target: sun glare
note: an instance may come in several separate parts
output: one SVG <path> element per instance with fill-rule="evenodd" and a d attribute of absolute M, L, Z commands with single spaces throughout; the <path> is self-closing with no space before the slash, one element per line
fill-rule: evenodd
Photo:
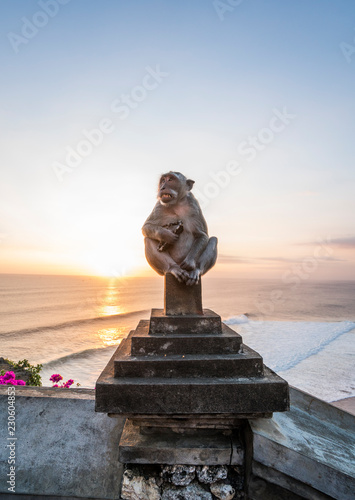
<path fill-rule="evenodd" d="M 98 333 L 99 337 L 103 344 L 109 346 L 121 344 L 120 343 L 123 337 L 123 334 L 119 328 L 106 328 L 98 331 Z"/>
<path fill-rule="evenodd" d="M 104 248 L 95 250 L 86 255 L 84 262 L 90 273 L 100 276 L 107 277 L 125 277 L 134 274 L 134 271 L 137 266 L 136 257 L 132 249 L 122 248 L 115 246 L 114 250 L 109 246 Z"/>

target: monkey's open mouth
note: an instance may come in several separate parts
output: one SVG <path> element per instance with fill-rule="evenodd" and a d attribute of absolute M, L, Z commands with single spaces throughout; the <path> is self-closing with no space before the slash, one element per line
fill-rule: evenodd
<path fill-rule="evenodd" d="M 164 193 L 161 195 L 161 199 L 171 199 L 174 197 L 170 194 L 168 193 Z"/>

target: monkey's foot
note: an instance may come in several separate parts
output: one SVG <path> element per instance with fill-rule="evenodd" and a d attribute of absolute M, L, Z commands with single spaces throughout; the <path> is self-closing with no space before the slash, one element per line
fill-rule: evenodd
<path fill-rule="evenodd" d="M 171 267 L 166 274 L 171 273 L 180 283 L 187 282 L 190 276 L 188 275 L 191 273 L 188 273 L 182 269 L 177 265 Z"/>
<path fill-rule="evenodd" d="M 195 270 L 188 272 L 189 276 L 187 280 L 186 281 L 186 285 L 190 286 L 195 285 L 197 285 L 201 274 L 201 271 L 198 269 L 193 269 Z"/>

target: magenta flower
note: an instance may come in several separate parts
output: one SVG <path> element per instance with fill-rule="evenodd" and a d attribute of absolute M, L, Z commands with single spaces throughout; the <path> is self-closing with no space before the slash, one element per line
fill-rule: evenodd
<path fill-rule="evenodd" d="M 57 383 L 64 379 L 63 378 L 60 374 L 54 374 L 50 377 L 50 381 L 54 382 L 58 382 L 51 387 L 69 388 L 74 382 L 74 380 L 73 379 L 69 379 L 66 383 L 59 385 Z"/>
<path fill-rule="evenodd" d="M 6 372 L 6 374 L 2 376 L 0 376 L 0 385 L 26 385 L 26 383 L 22 380 L 16 380 L 16 377 L 14 372 L 10 371 L 8 372 Z"/>
<path fill-rule="evenodd" d="M 50 381 L 57 383 L 58 382 L 64 378 L 59 374 L 54 374 L 50 377 Z"/>

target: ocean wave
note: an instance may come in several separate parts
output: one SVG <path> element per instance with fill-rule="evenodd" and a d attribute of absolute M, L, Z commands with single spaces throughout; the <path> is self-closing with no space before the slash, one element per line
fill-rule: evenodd
<path fill-rule="evenodd" d="M 28 306 L 27 308 L 23 307 L 21 310 L 21 315 L 29 314 L 50 312 L 53 314 L 64 309 L 67 311 L 72 310 L 81 310 L 85 308 L 89 310 L 97 304 L 94 300 L 84 300 L 81 302 L 76 302 L 70 301 L 63 303 L 45 305 L 35 306 Z M 18 307 L 15 305 L 13 309 L 9 309 L 4 312 L 0 313 L 1 320 L 7 316 L 19 315 Z"/>
<path fill-rule="evenodd" d="M 92 348 L 77 352 L 66 355 L 52 360 L 43 364 L 43 369 L 47 369 L 75 360 L 84 360 L 101 353 L 104 353 L 110 350 L 117 348 L 120 343 L 119 341 L 117 345 L 111 346 L 113 345 L 102 347 Z"/>
<path fill-rule="evenodd" d="M 224 321 L 225 324 L 230 325 L 249 323 L 249 318 L 247 314 L 248 313 L 237 316 L 233 316 Z"/>
<path fill-rule="evenodd" d="M 59 329 L 74 327 L 82 325 L 94 324 L 114 319 L 125 319 L 139 314 L 139 316 L 148 312 L 145 310 L 137 310 L 129 312 L 117 314 L 94 317 L 68 321 L 55 324 L 37 327 L 28 328 L 1 333 L 0 332 L 0 337 L 14 337 L 23 335 L 36 334 L 44 331 L 53 330 L 61 330 Z"/>
<path fill-rule="evenodd" d="M 242 335 L 244 343 L 256 350 L 263 356 L 265 364 L 275 371 L 280 372 L 288 370 L 294 367 L 306 359 L 319 353 L 336 340 L 343 335 L 355 329 L 355 322 L 350 321 L 332 322 L 302 322 L 280 321 L 245 321 L 243 315 L 230 318 L 225 322 L 230 325 L 238 325 L 238 332 Z"/>

